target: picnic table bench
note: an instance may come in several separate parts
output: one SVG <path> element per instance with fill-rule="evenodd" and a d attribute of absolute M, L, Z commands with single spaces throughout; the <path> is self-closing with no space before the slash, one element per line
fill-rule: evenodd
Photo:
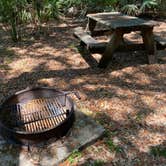
<path fill-rule="evenodd" d="M 154 34 L 155 40 L 159 46 L 161 46 L 165 48 L 166 46 L 166 35 L 162 35 L 162 33 L 160 34 L 155 34 L 157 33 Z M 166 34 L 166 33 L 165 32 L 165 34 Z"/>
<path fill-rule="evenodd" d="M 139 49 L 144 48 L 146 49 L 149 63 L 152 64 L 157 62 L 157 58 L 155 53 L 156 49 L 155 40 L 154 42 L 153 27 L 158 24 L 157 23 L 153 21 L 144 20 L 136 17 L 128 16 L 118 12 L 111 12 L 107 13 L 103 13 L 89 14 L 87 15 L 88 19 L 88 23 L 86 29 L 84 30 L 83 28 L 79 27 L 75 29 L 74 35 L 78 38 L 80 39 L 81 44 L 85 44 L 87 48 L 93 52 L 96 50 L 100 51 L 103 50 L 102 58 L 101 59 L 98 66 L 102 68 L 105 68 L 109 63 L 110 62 L 115 51 L 121 48 L 134 50 L 135 49 Z M 124 43 L 123 35 L 126 33 L 129 33 L 133 31 L 140 31 L 143 39 L 143 44 L 135 47 L 135 45 L 126 46 Z M 100 42 L 92 37 L 95 36 L 101 36 L 103 35 L 107 35 L 111 36 L 109 42 Z M 104 25 L 107 28 L 98 30 L 95 29 L 97 23 Z"/>

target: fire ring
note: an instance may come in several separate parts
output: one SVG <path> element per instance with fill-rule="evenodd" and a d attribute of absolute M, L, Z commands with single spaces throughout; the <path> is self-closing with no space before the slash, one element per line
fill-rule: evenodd
<path fill-rule="evenodd" d="M 71 128 L 75 118 L 74 112 L 75 110 L 75 105 L 72 99 L 68 95 L 71 93 L 75 93 L 76 97 L 80 98 L 76 92 L 67 92 L 51 88 L 43 87 L 27 89 L 18 92 L 11 96 L 1 105 L 0 110 L 0 123 L 2 136 L 10 140 L 12 140 L 18 143 L 25 144 L 31 144 L 43 141 L 53 137 L 57 138 L 63 137 L 69 130 Z"/>

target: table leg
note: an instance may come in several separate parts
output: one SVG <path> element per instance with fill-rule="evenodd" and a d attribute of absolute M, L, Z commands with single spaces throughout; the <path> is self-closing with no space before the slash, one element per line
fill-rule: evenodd
<path fill-rule="evenodd" d="M 90 18 L 88 18 L 88 23 L 86 27 L 86 31 L 88 31 L 93 32 L 93 31 L 95 27 L 97 22 L 94 20 Z"/>
<path fill-rule="evenodd" d="M 156 52 L 156 48 L 153 34 L 153 28 L 145 28 L 147 29 L 143 29 L 142 32 L 143 41 L 145 46 L 146 52 L 147 50 L 149 64 L 153 64 L 157 62 Z"/>
<path fill-rule="evenodd" d="M 116 30 L 112 33 L 109 43 L 107 45 L 103 55 L 102 56 L 101 60 L 100 61 L 98 67 L 103 68 L 107 67 L 107 66 L 112 58 L 113 54 L 118 47 L 119 47 L 122 42 L 123 38 L 123 32 L 117 30 L 116 32 Z"/>

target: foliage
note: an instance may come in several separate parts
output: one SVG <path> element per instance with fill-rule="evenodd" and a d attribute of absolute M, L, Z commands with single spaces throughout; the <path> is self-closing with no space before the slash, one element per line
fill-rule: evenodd
<path fill-rule="evenodd" d="M 153 154 L 155 156 L 164 156 L 162 157 L 166 158 L 166 148 L 164 149 L 158 146 L 159 147 L 153 147 L 151 150 L 151 154 Z"/>
<path fill-rule="evenodd" d="M 125 4 L 123 3 L 124 6 L 121 8 L 121 11 L 127 14 L 132 15 L 137 15 L 144 12 L 149 9 L 153 9 L 153 11 L 156 7 L 157 8 L 159 2 L 156 0 L 143 0 L 143 3 L 141 4 L 137 3 L 139 4 L 134 3 L 132 4 Z M 122 0 L 123 2 L 126 0 Z"/>
<path fill-rule="evenodd" d="M 122 149 L 118 146 L 114 144 L 112 139 L 108 139 L 106 142 L 106 143 L 108 147 L 111 152 L 116 151 L 117 152 L 121 152 Z"/>
<path fill-rule="evenodd" d="M 156 8 L 159 2 L 160 1 L 154 0 L 145 0 L 141 1 L 135 0 L 97 0 L 59 0 L 58 5 L 59 3 L 59 7 L 61 10 L 62 11 L 66 13 L 70 7 L 76 7 L 79 12 L 80 10 L 80 14 L 85 15 L 88 13 L 96 12 L 111 11 L 121 11 L 127 14 L 133 15 L 137 15 L 142 12 L 146 11 L 146 9 L 152 9 Z"/>
<path fill-rule="evenodd" d="M 47 21 L 51 18 L 58 18 L 59 14 L 57 3 L 59 1 L 55 0 L 34 0 L 33 3 L 33 7 L 36 13 L 37 20 L 41 22 L 46 21 Z"/>
<path fill-rule="evenodd" d="M 142 12 L 146 10 L 147 9 L 152 9 L 156 7 L 157 7 L 158 3 L 156 0 L 144 0 L 140 8 L 140 9 Z"/>
<path fill-rule="evenodd" d="M 11 34 L 13 41 L 17 41 L 20 37 L 19 31 L 18 29 L 19 25 L 22 21 L 24 10 L 26 2 L 26 0 L 1 0 L 0 3 L 0 19 L 1 19 L 0 21 L 4 23 L 9 24 L 11 27 Z"/>
<path fill-rule="evenodd" d="M 13 41 L 17 41 L 22 38 L 21 37 L 22 30 L 21 30 L 24 25 L 28 23 L 32 23 L 36 27 L 40 27 L 41 23 L 46 22 L 51 19 L 57 19 L 61 13 L 66 14 L 67 14 L 70 8 L 72 8 L 71 12 L 72 12 L 76 11 L 76 15 L 80 16 L 84 16 L 88 13 L 96 12 L 111 11 L 121 11 L 130 15 L 137 15 L 142 12 L 144 12 L 148 9 L 155 9 L 160 1 L 154 0 L 145 0 L 141 1 L 135 0 L 0 0 L 0 22 L 10 27 L 11 34 Z"/>
<path fill-rule="evenodd" d="M 94 166 L 104 166 L 105 164 L 105 162 L 101 160 L 95 160 L 94 162 L 89 165 Z"/>
<path fill-rule="evenodd" d="M 124 8 L 123 6 L 121 10 L 125 13 L 129 15 L 135 15 L 139 13 L 139 7 L 138 9 L 137 5 L 133 4 L 127 4 L 129 5 L 125 5 Z"/>
<path fill-rule="evenodd" d="M 72 164 L 73 163 L 80 158 L 81 158 L 82 155 L 81 152 L 77 151 L 79 150 L 74 150 L 76 151 L 73 151 L 71 155 L 68 157 L 68 161 Z"/>
<path fill-rule="evenodd" d="M 36 25 L 40 25 L 41 22 L 45 22 L 49 20 L 51 18 L 55 18 L 57 19 L 59 15 L 58 7 L 57 4 L 58 0 L 1 0 L 0 3 L 0 21 L 6 25 L 10 26 L 12 39 L 16 42 L 17 41 L 20 39 L 21 39 L 21 31 L 22 25 L 25 25 L 25 23 L 32 23 Z"/>
<path fill-rule="evenodd" d="M 85 15 L 86 13 L 93 12 L 109 11 L 113 10 L 113 9 L 116 5 L 114 4 L 118 3 L 118 0 L 96 0 L 98 1 L 94 0 L 59 0 L 59 8 L 60 8 L 65 12 L 71 7 L 75 7 L 81 12 L 79 13 Z"/>

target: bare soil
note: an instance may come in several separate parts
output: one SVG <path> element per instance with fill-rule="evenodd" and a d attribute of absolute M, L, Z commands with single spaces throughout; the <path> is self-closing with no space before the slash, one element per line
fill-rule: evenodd
<path fill-rule="evenodd" d="M 102 139 L 82 151 L 80 155 L 76 155 L 74 161 L 68 160 L 61 165 L 117 165 L 134 166 L 151 165 L 162 166 L 166 165 L 166 50 L 158 51 L 158 63 L 151 65 L 147 64 L 147 59 L 146 54 L 143 50 L 131 52 L 116 53 L 111 64 L 105 69 L 99 69 L 96 64 L 102 55 L 96 54 L 91 55 L 86 51 L 80 51 L 78 40 L 72 36 L 73 28 L 78 26 L 83 23 L 66 20 L 66 23 L 53 23 L 43 27 L 45 33 L 27 38 L 23 39 L 23 42 L 15 44 L 11 41 L 7 33 L 2 30 L 0 32 L 0 96 L 1 102 L 8 96 L 27 87 L 36 86 L 47 86 L 59 88 L 65 90 L 75 90 L 79 92 L 82 98 L 78 106 L 82 109 L 99 123 L 103 125 L 107 131 Z M 129 39 L 141 41 L 140 35 L 133 33 L 126 36 Z M 159 28 L 164 32 L 166 28 L 166 23 L 160 23 L 161 27 L 156 27 L 154 31 L 159 31 Z"/>

